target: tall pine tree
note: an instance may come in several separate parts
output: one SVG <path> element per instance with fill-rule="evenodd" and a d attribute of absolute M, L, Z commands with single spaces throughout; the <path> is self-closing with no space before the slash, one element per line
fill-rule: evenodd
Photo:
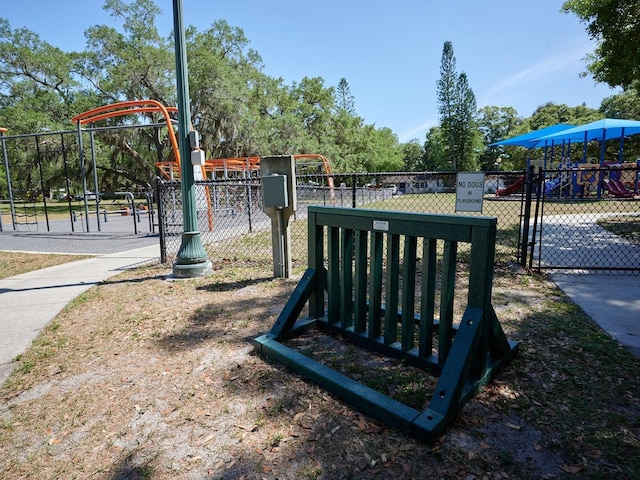
<path fill-rule="evenodd" d="M 456 85 L 457 81 L 456 64 L 452 43 L 446 40 L 443 47 L 440 69 L 440 77 L 437 83 L 437 92 L 438 110 L 440 125 L 441 137 L 445 139 L 445 154 L 454 171 L 457 170 L 457 165 L 454 128 L 453 121 L 455 114 L 454 110 L 456 101 Z"/>
<path fill-rule="evenodd" d="M 445 141 L 444 150 L 447 162 L 454 171 L 462 170 L 475 170 L 477 166 L 477 155 L 475 147 L 479 138 L 476 119 L 477 115 L 477 106 L 475 96 L 469 85 L 467 76 L 464 72 L 459 75 L 456 70 L 456 61 L 451 41 L 444 42 L 440 71 L 440 77 L 437 83 L 437 97 L 441 134 L 441 138 Z"/>
<path fill-rule="evenodd" d="M 336 96 L 337 94 L 336 103 L 338 108 L 342 109 L 351 115 L 355 115 L 355 103 L 354 98 L 350 91 L 350 87 L 345 77 L 340 79 L 337 89 Z"/>

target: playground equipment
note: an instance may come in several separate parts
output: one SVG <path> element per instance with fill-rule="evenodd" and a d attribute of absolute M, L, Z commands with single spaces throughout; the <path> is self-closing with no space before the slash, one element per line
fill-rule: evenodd
<path fill-rule="evenodd" d="M 555 178 L 546 181 L 544 185 L 544 193 L 548 196 L 569 197 L 574 198 L 578 197 L 584 198 L 594 194 L 599 198 L 607 191 L 611 196 L 619 198 L 630 198 L 637 195 L 640 184 L 640 161 L 636 164 L 630 163 L 605 162 L 601 165 L 595 162 L 594 158 L 589 163 L 563 164 L 563 168 L 552 172 L 556 174 Z"/>
<path fill-rule="evenodd" d="M 603 179 L 603 186 L 612 196 L 620 198 L 630 198 L 634 197 L 634 193 L 626 189 L 626 187 L 618 180 L 609 179 Z"/>
<path fill-rule="evenodd" d="M 579 187 L 580 195 L 582 198 L 592 192 L 597 191 L 598 184 L 600 183 L 600 176 L 599 172 L 600 168 L 599 164 L 591 163 L 577 164 L 577 168 L 573 173 L 573 183 Z"/>
<path fill-rule="evenodd" d="M 266 357 L 278 361 L 356 406 L 363 411 L 428 443 L 434 442 L 453 420 L 460 409 L 515 356 L 518 345 L 505 337 L 491 303 L 496 224 L 496 218 L 435 215 L 311 206 L 308 210 L 308 268 L 270 331 L 254 340 L 255 347 Z M 309 357 L 284 343 L 315 327 L 339 334 L 361 348 L 392 357 L 424 370 L 430 370 L 439 378 L 426 407 L 422 412 L 389 397 Z M 458 323 L 454 324 L 454 295 L 457 281 L 458 247 L 465 244 L 470 246 L 469 263 L 464 265 L 468 275 L 467 305 Z M 436 319 L 436 293 L 438 286 L 440 295 L 439 319 Z M 309 317 L 298 319 L 308 301 Z M 442 270 L 438 278 L 436 266 L 441 260 Z"/>
<path fill-rule="evenodd" d="M 525 178 L 523 175 L 522 177 L 518 178 L 515 182 L 510 185 L 500 189 L 496 190 L 496 195 L 500 197 L 503 196 L 509 195 L 518 191 L 522 188 Z"/>
<path fill-rule="evenodd" d="M 260 161 L 261 157 L 254 156 L 243 157 L 207 159 L 203 169 L 205 178 L 229 178 L 233 176 L 239 175 L 243 178 L 248 178 L 260 171 Z M 328 159 L 322 155 L 318 154 L 300 154 L 294 155 L 294 159 L 296 166 L 296 174 L 300 175 L 311 172 L 316 173 L 332 174 L 332 170 Z M 167 180 L 178 180 L 180 175 L 179 168 L 179 162 L 170 159 L 170 161 L 156 162 L 156 166 L 159 170 L 162 176 Z M 330 178 L 329 182 L 332 187 L 332 179 Z"/>
<path fill-rule="evenodd" d="M 639 173 L 638 168 L 640 165 L 635 165 L 632 163 L 625 163 L 605 162 L 604 165 L 607 169 L 606 174 L 606 178 L 603 178 L 603 186 L 612 196 L 620 198 L 632 198 L 637 194 L 639 185 Z"/>
<path fill-rule="evenodd" d="M 160 164 L 169 163 L 174 167 L 171 171 L 172 176 L 176 171 L 178 178 L 181 167 L 181 162 L 178 142 L 174 130 L 170 113 L 177 113 L 177 108 L 164 106 L 159 101 L 147 100 L 126 101 L 98 107 L 75 116 L 71 120 L 77 124 L 84 191 L 86 192 L 86 187 L 84 169 L 84 157 L 82 145 L 81 125 L 90 124 L 110 118 L 128 115 L 137 115 L 143 113 L 161 113 L 165 122 L 172 150 L 170 162 L 159 162 Z M 206 201 L 203 206 L 208 222 L 209 229 L 213 229 L 213 218 L 211 208 L 211 202 L 207 187 L 205 187 L 206 192 Z M 195 180 L 203 180 L 206 176 L 205 165 L 193 165 L 194 175 Z M 96 194 L 96 213 L 99 212 L 99 194 Z M 94 176 L 96 171 L 94 150 L 92 147 L 92 160 L 94 164 Z M 85 201 L 85 214 L 88 220 L 88 207 Z M 93 179 L 97 190 L 97 178 Z M 93 130 L 91 140 L 93 148 Z"/>
<path fill-rule="evenodd" d="M 4 134 L 9 130 L 6 128 L 0 126 L 0 137 L 2 140 L 2 146 L 4 165 L 6 177 L 8 193 L 11 217 L 12 221 L 12 225 L 14 230 L 16 229 L 15 218 L 15 209 L 13 195 L 12 190 L 10 170 L 8 162 L 8 158 L 6 149 L 6 145 L 4 139 Z M 2 231 L 2 213 L 0 210 L 0 231 Z"/>

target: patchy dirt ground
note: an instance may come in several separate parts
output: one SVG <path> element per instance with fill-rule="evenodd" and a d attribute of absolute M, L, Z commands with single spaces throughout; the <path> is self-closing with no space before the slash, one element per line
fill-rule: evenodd
<path fill-rule="evenodd" d="M 456 421 L 436 445 L 428 447 L 364 415 L 318 387 L 254 354 L 252 339 L 270 329 L 296 282 L 271 279 L 270 265 L 224 263 L 208 278 L 177 281 L 169 279 L 167 267 L 159 265 L 124 273 L 83 294 L 50 324 L 20 361 L 16 370 L 0 391 L 0 468 L 2 478 L 131 479 L 468 479 L 637 478 L 640 461 L 640 413 L 639 362 L 601 332 L 545 279 L 502 270 L 496 277 L 494 305 L 508 336 L 522 342 L 520 355 L 488 388 L 466 405 Z"/>

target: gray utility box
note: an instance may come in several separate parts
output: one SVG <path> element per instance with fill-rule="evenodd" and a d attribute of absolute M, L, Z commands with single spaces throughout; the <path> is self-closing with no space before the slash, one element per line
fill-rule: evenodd
<path fill-rule="evenodd" d="M 294 157 L 290 155 L 262 157 L 260 163 L 264 212 L 271 218 L 274 268 L 274 276 L 279 277 L 289 278 L 292 270 L 290 222 L 297 206 Z"/>
<path fill-rule="evenodd" d="M 289 201 L 287 185 L 287 175 L 277 174 L 273 174 L 262 177 L 263 189 L 263 196 L 264 208 L 268 208 L 283 209 L 289 207 Z"/>

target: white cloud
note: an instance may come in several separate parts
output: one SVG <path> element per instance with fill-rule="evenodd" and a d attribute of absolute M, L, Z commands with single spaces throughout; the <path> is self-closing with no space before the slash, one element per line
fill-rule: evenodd
<path fill-rule="evenodd" d="M 402 143 L 406 142 L 415 138 L 417 138 L 420 140 L 424 140 L 424 138 L 428 129 L 437 124 L 437 121 L 433 119 L 430 119 L 415 127 L 408 131 L 402 133 L 398 135 L 399 141 Z"/>
<path fill-rule="evenodd" d="M 482 97 L 482 101 L 478 102 L 480 107 L 496 103 L 494 99 L 509 94 L 507 93 L 520 95 L 526 93 L 525 88 L 530 85 L 541 83 L 542 80 L 548 79 L 548 83 L 554 81 L 554 77 L 558 77 L 562 71 L 576 70 L 576 64 L 582 64 L 584 58 L 589 52 L 593 51 L 593 45 L 589 42 L 579 42 L 581 43 L 568 44 L 561 50 L 558 51 L 551 56 L 536 63 L 503 79 L 484 92 Z"/>

